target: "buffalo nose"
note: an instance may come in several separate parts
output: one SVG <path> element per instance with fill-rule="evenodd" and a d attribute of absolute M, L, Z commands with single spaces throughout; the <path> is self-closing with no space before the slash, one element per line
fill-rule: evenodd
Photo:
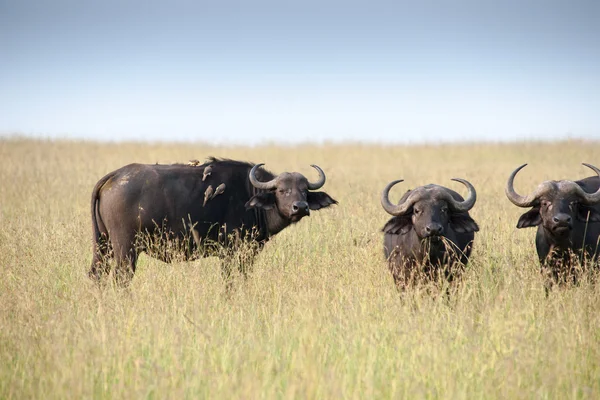
<path fill-rule="evenodd" d="M 430 224 L 428 224 L 425 228 L 426 231 L 429 236 L 440 236 L 443 232 L 443 228 L 440 224 L 434 223 Z"/>
<path fill-rule="evenodd" d="M 294 214 L 301 213 L 308 214 L 309 210 L 309 207 L 307 202 L 303 201 L 297 201 L 292 204 L 292 211 Z"/>
<path fill-rule="evenodd" d="M 556 223 L 561 223 L 570 224 L 572 219 L 571 220 L 571 216 L 566 214 L 561 214 L 553 217 L 553 222 Z"/>

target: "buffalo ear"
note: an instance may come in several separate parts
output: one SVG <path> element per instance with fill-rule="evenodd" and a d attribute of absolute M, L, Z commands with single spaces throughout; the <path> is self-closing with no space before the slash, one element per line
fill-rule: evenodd
<path fill-rule="evenodd" d="M 479 228 L 476 222 L 466 213 L 457 213 L 450 216 L 450 223 L 453 230 L 458 233 L 462 233 L 475 232 L 479 231 Z"/>
<path fill-rule="evenodd" d="M 579 205 L 577 216 L 577 217 L 580 221 L 587 222 L 585 221 L 594 222 L 600 222 L 600 214 L 595 208 L 587 206 L 581 205 Z"/>
<path fill-rule="evenodd" d="M 307 201 L 311 210 L 318 210 L 329 206 L 333 204 L 337 204 L 338 202 L 332 198 L 325 192 L 308 192 Z"/>
<path fill-rule="evenodd" d="M 517 228 L 521 229 L 522 228 L 538 226 L 542 223 L 542 220 L 539 207 L 533 207 L 532 209 L 520 216 L 517 224 Z"/>
<path fill-rule="evenodd" d="M 403 216 L 396 216 L 391 218 L 385 225 L 382 230 L 384 233 L 393 234 L 405 234 L 413 228 L 411 215 L 405 215 Z"/>
<path fill-rule="evenodd" d="M 250 199 L 245 205 L 246 209 L 255 208 L 261 208 L 265 210 L 269 210 L 275 207 L 276 203 L 275 194 L 272 192 L 262 192 L 250 198 Z"/>

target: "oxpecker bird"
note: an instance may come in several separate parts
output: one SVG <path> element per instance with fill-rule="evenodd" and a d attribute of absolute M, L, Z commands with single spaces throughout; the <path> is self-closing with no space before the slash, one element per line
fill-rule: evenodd
<path fill-rule="evenodd" d="M 211 174 L 212 169 L 213 168 L 209 165 L 204 168 L 202 181 L 205 181 L 207 177 Z"/>
<path fill-rule="evenodd" d="M 213 189 L 211 185 L 209 185 L 205 191 L 204 197 L 203 206 L 205 206 L 208 200 L 211 199 L 211 198 L 213 194 Z"/>
<path fill-rule="evenodd" d="M 213 198 L 224 192 L 226 187 L 225 183 L 221 183 L 216 189 L 214 195 L 211 197 Z"/>

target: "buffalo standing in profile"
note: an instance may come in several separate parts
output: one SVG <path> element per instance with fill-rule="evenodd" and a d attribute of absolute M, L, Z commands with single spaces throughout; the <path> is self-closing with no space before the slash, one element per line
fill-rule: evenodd
<path fill-rule="evenodd" d="M 421 277 L 437 280 L 441 277 L 451 281 L 462 266 L 467 263 L 470 255 L 475 232 L 480 229 L 468 212 L 476 203 L 476 191 L 468 181 L 461 179 L 452 179 L 465 185 L 469 192 L 467 199 L 463 199 L 457 192 L 442 186 L 431 184 L 410 190 L 404 194 L 397 205 L 391 203 L 388 196 L 391 188 L 402 180 L 393 181 L 386 186 L 381 195 L 381 203 L 384 209 L 393 216 L 383 227 L 384 237 L 384 254 L 397 287 L 403 287 Z"/>
<path fill-rule="evenodd" d="M 514 179 L 518 172 L 528 164 L 524 164 L 512 172 L 507 182 L 505 193 L 509 200 L 518 207 L 533 207 L 519 218 L 517 228 L 523 228 L 537 226 L 536 245 L 542 273 L 545 278 L 545 286 L 547 291 L 554 283 L 577 282 L 577 269 L 588 261 L 595 261 L 598 256 L 598 244 L 600 233 L 600 170 L 594 166 L 583 163 L 597 174 L 578 181 L 565 180 L 555 181 L 546 181 L 537 186 L 535 191 L 527 196 L 517 194 L 513 185 Z"/>
<path fill-rule="evenodd" d="M 221 259 L 224 276 L 229 278 L 231 259 L 242 243 L 253 243 L 257 251 L 273 236 L 291 224 L 299 221 L 313 211 L 338 203 L 325 192 L 314 192 L 325 184 L 326 177 L 320 167 L 313 165 L 320 175 L 318 182 L 309 182 L 301 173 L 282 173 L 276 176 L 258 165 L 232 160 L 211 158 L 203 165 L 192 164 L 152 165 L 130 164 L 104 176 L 94 187 L 91 202 L 94 249 L 90 277 L 97 278 L 109 272 L 108 259 L 115 257 L 115 275 L 118 280 L 126 282 L 134 275 L 139 252 L 145 251 L 154 257 L 170 263 L 173 255 L 168 251 L 154 251 L 156 243 L 139 238 L 157 238 L 158 242 L 177 239 L 184 247 L 184 259 L 192 259 L 198 256 L 219 255 Z"/>

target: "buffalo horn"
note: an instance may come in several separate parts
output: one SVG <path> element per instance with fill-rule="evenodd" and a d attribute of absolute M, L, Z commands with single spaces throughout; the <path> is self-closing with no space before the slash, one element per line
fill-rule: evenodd
<path fill-rule="evenodd" d="M 513 182 L 516 175 L 519 171 L 527 165 L 526 163 L 515 170 L 513 172 L 510 176 L 506 185 L 505 192 L 509 200 L 514 204 L 520 207 L 524 207 L 524 208 L 532 206 L 539 198 L 553 187 L 546 182 L 539 185 L 533 193 L 528 196 L 521 196 L 516 193 L 513 186 Z M 600 202 L 600 189 L 594 193 L 587 193 L 578 185 L 573 182 L 575 188 L 575 192 L 584 204 L 592 205 Z M 600 178 L 600 170 L 594 166 L 589 164 L 583 163 L 583 165 L 593 170 Z"/>
<path fill-rule="evenodd" d="M 319 189 L 325 184 L 326 178 L 326 177 L 322 169 L 317 165 L 310 165 L 317 170 L 319 174 L 319 179 L 317 182 L 311 183 L 313 182 L 308 182 L 308 189 L 311 190 L 315 190 Z"/>
<path fill-rule="evenodd" d="M 249 178 L 252 185 L 258 189 L 266 190 L 270 190 L 276 188 L 277 182 L 277 177 L 276 177 L 270 181 L 266 182 L 264 182 L 258 181 L 255 175 L 256 170 L 263 165 L 265 164 L 263 163 L 259 163 L 261 164 L 256 164 L 251 170 L 249 174 Z"/>
<path fill-rule="evenodd" d="M 384 189 L 381 196 L 381 204 L 385 211 L 394 216 L 399 216 L 405 214 L 410 208 L 413 204 L 413 201 L 410 201 L 412 196 L 408 195 L 410 196 L 402 203 L 397 205 L 392 204 L 389 199 L 389 192 L 392 187 L 398 183 L 403 182 L 403 180 L 401 179 L 390 182 Z"/>
<path fill-rule="evenodd" d="M 470 182 L 466 180 L 458 178 L 454 178 L 451 180 L 456 181 L 461 183 L 467 187 L 469 192 L 467 198 L 463 201 L 458 201 L 454 199 L 450 194 L 447 199 L 447 200 L 451 208 L 456 212 L 466 212 L 470 210 L 474 205 L 476 201 L 476 193 L 475 189 Z"/>
<path fill-rule="evenodd" d="M 538 199 L 542 195 L 549 190 L 548 186 L 543 184 L 539 185 L 533 193 L 527 196 L 522 196 L 516 193 L 513 185 L 516 174 L 528 164 L 524 164 L 514 170 L 509 177 L 505 189 L 505 193 L 507 197 L 514 205 L 525 208 L 533 205 Z"/>
<path fill-rule="evenodd" d="M 600 188 L 594 193 L 588 193 L 583 190 L 578 184 L 577 186 L 578 190 L 577 191 L 578 196 L 581 198 L 582 202 L 588 205 L 596 204 L 600 202 Z M 596 167 L 590 164 L 584 163 L 581 164 L 591 169 L 600 177 L 600 170 Z"/>

